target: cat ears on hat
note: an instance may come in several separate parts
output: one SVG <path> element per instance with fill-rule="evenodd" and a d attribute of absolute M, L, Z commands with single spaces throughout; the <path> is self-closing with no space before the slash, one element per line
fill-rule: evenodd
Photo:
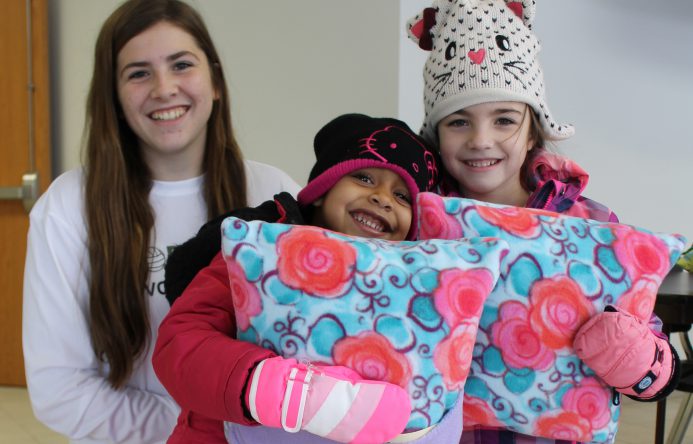
<path fill-rule="evenodd" d="M 412 40 L 422 49 L 430 51 L 433 45 L 432 40 L 432 35 L 434 35 L 436 26 L 445 25 L 447 15 L 454 14 L 457 7 L 467 8 L 484 7 L 479 0 L 435 0 L 432 6 L 425 9 L 407 22 L 407 35 Z M 536 9 L 536 0 L 504 0 L 505 6 L 522 19 L 526 26 L 530 29 L 534 20 Z M 498 3 L 503 2 L 500 0 L 496 0 Z"/>

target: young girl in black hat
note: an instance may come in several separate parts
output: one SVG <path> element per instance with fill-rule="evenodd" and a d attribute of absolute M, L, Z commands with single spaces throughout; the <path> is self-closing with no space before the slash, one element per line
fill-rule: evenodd
<path fill-rule="evenodd" d="M 220 253 L 220 218 L 203 227 L 197 237 L 179 247 L 170 257 L 166 272 L 168 296 L 173 307 L 161 326 L 153 360 L 157 374 L 164 385 L 184 409 L 169 442 L 187 442 L 204 437 L 205 442 L 226 442 L 221 420 L 244 425 L 262 425 L 278 428 L 281 421 L 261 421 L 271 411 L 279 411 L 287 388 L 287 375 L 293 370 L 303 371 L 305 365 L 294 360 L 277 357 L 275 353 L 256 345 L 234 339 L 235 321 L 226 263 Z M 350 114 L 336 118 L 319 131 L 314 142 L 316 161 L 306 185 L 295 200 L 285 192 L 258 207 L 228 214 L 248 220 L 314 225 L 351 235 L 389 240 L 412 239 L 415 232 L 414 206 L 417 193 L 435 189 L 439 179 L 437 155 L 401 121 L 387 118 L 374 118 L 358 114 Z M 410 414 L 407 394 L 398 386 L 384 382 L 364 381 L 354 373 L 337 366 L 319 366 L 322 377 L 344 388 L 332 393 L 340 403 L 353 403 L 357 396 L 370 396 L 366 390 L 353 394 L 354 383 L 361 383 L 382 394 L 369 399 L 389 413 L 386 420 L 380 421 L 375 435 L 359 434 L 361 442 L 386 441 L 401 432 Z M 368 414 L 364 418 L 350 417 L 345 420 L 351 437 L 330 434 L 331 439 L 350 441 L 377 418 Z M 312 434 L 280 435 L 288 439 L 294 436 L 302 442 L 323 442 L 327 433 L 299 424 L 300 428 Z M 320 384 L 313 376 L 306 405 L 321 393 Z M 254 428 L 235 428 L 235 439 L 259 439 L 244 435 Z M 260 378 L 274 383 L 251 386 L 251 381 Z M 199 268 L 211 260 L 210 264 L 189 281 Z M 281 376 L 267 379 L 266 374 Z"/>

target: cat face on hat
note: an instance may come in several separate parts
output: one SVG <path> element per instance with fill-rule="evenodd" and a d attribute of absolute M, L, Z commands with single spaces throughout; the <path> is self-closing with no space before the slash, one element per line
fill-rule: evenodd
<path fill-rule="evenodd" d="M 571 136 L 575 131 L 571 125 L 559 125 L 553 119 L 546 104 L 542 72 L 537 57 L 541 45 L 530 29 L 535 13 L 535 2 L 531 0 L 521 1 L 479 0 L 436 0 L 431 8 L 427 8 L 408 22 L 407 28 L 408 36 L 423 49 L 431 51 L 424 68 L 424 94 L 425 118 L 422 133 L 430 141 L 436 140 L 436 125 L 441 119 L 454 112 L 476 104 L 495 101 L 517 101 L 529 104 L 538 116 L 546 135 L 553 139 L 563 139 Z"/>

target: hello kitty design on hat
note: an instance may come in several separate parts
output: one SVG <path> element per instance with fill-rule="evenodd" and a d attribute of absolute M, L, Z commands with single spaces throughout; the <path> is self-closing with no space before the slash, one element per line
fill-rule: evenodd
<path fill-rule="evenodd" d="M 440 160 L 436 151 L 428 147 L 424 139 L 413 132 L 404 121 L 385 117 L 373 117 L 362 114 L 352 113 L 339 116 L 328 123 L 314 137 L 314 148 L 316 162 L 310 173 L 308 183 L 297 195 L 298 204 L 305 207 L 312 204 L 326 193 L 344 176 L 360 169 L 369 168 L 383 168 L 391 170 L 400 176 L 406 184 L 412 200 L 412 212 L 416 215 L 416 197 L 419 192 L 435 190 L 440 178 L 438 167 Z M 416 230 L 416 218 L 413 218 L 407 239 L 412 240 Z"/>
<path fill-rule="evenodd" d="M 526 103 L 535 111 L 548 138 L 555 140 L 566 139 L 574 134 L 573 125 L 559 124 L 553 119 L 546 103 L 542 71 L 537 58 L 541 46 L 531 29 L 536 7 L 534 0 L 513 1 L 491 0 L 435 0 L 432 7 L 425 9 L 407 22 L 407 35 L 422 48 L 431 52 L 424 66 L 424 95 L 425 117 L 421 132 L 429 142 L 437 141 L 436 125 L 445 117 L 464 108 L 482 103 L 496 101 L 516 101 Z"/>

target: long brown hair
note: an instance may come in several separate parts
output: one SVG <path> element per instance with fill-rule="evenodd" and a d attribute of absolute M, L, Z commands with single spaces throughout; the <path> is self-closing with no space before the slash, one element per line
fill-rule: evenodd
<path fill-rule="evenodd" d="M 204 194 L 210 218 L 232 209 L 246 206 L 246 182 L 242 155 L 234 136 L 231 123 L 229 97 L 219 57 L 201 16 L 190 6 L 178 0 L 129 0 L 116 9 L 104 23 L 96 42 L 93 74 L 87 102 L 85 132 L 85 208 L 87 223 L 90 272 L 89 324 L 93 349 L 100 362 L 109 364 L 108 382 L 115 388 L 121 388 L 128 380 L 133 370 L 135 360 L 145 352 L 150 342 L 150 321 L 145 288 L 149 273 L 147 254 L 153 231 L 154 215 L 148 199 L 152 183 L 150 170 L 142 158 L 137 137 L 125 121 L 117 94 L 115 69 L 118 53 L 129 40 L 156 24 L 165 21 L 189 33 L 206 55 L 210 68 L 213 88 L 218 93 L 208 122 L 203 168 L 205 172 Z"/>
<path fill-rule="evenodd" d="M 520 171 L 520 183 L 524 190 L 530 193 L 534 191 L 537 185 L 535 177 L 532 170 L 534 159 L 547 150 L 546 146 L 547 138 L 546 134 L 537 115 L 531 106 L 526 105 L 523 121 L 529 115 L 530 121 L 528 138 L 533 141 L 532 148 L 528 151 Z"/>

